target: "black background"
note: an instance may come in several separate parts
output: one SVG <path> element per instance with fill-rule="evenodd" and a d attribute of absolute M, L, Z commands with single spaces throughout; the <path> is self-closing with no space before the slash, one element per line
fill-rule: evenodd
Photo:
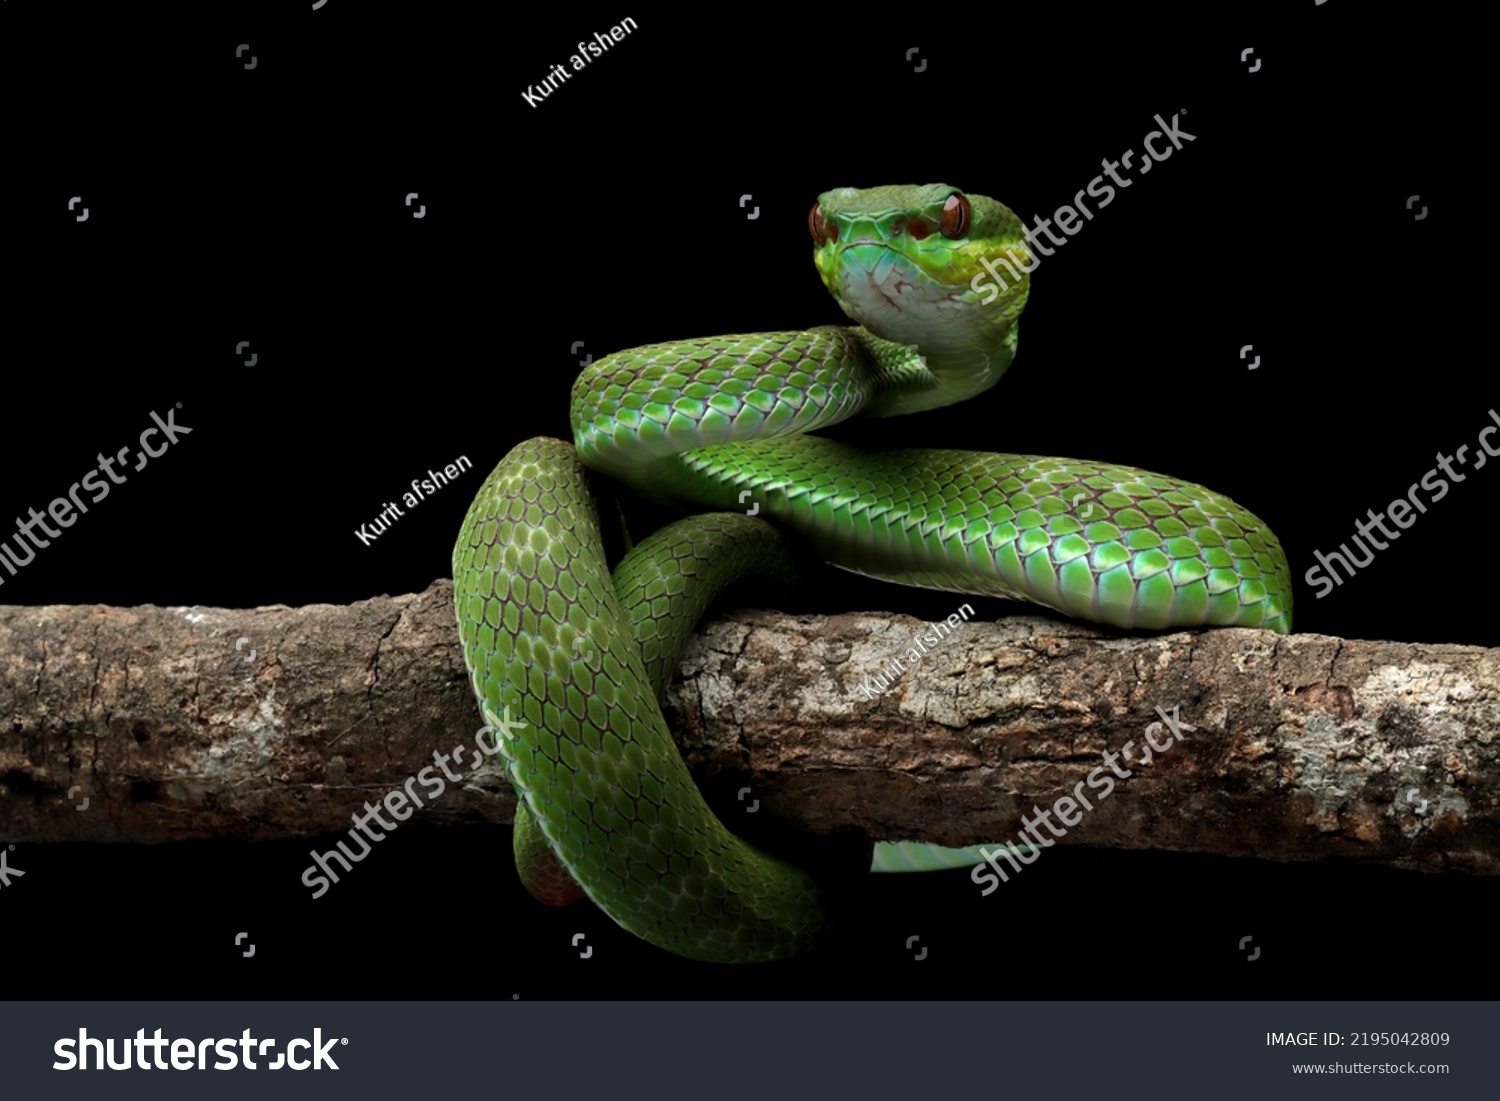
<path fill-rule="evenodd" d="M 1295 629 L 1350 637 L 1494 645 L 1500 590 L 1484 573 L 1498 474 L 1474 472 L 1354 579 L 1320 601 L 1301 579 L 1313 561 L 1481 430 L 1500 398 L 1489 383 L 1486 148 L 1479 32 L 1432 8 L 1395 24 L 1356 0 L 1270 4 L 890 8 L 551 9 L 507 23 L 470 5 L 179 5 L 147 16 L 9 2 L 0 17 L 7 112 L 7 279 L 0 518 L 40 508 L 174 404 L 193 433 L 100 504 L 0 590 L 5 603 L 226 606 L 350 601 L 418 590 L 449 573 L 452 542 L 479 478 L 522 438 L 567 435 L 567 396 L 581 357 L 681 337 L 845 322 L 814 272 L 804 217 L 820 191 L 938 180 L 1004 201 L 1028 221 L 1051 213 L 1174 112 L 1194 141 L 1134 181 L 1034 274 L 1016 364 L 997 388 L 973 402 L 846 434 L 899 444 L 1074 455 L 1157 469 L 1225 492 L 1273 525 L 1297 576 Z M 313 842 L 17 846 L 10 863 L 36 874 L 0 894 L 0 928 L 10 949 L 0 993 L 15 997 L 1248 997 L 1482 997 L 1495 990 L 1487 934 L 1500 897 L 1496 882 L 1327 863 L 1287 866 L 1182 855 L 1059 848 L 987 899 L 963 874 L 859 878 L 836 897 L 833 930 L 806 960 L 744 969 L 691 964 L 645 946 L 585 905 L 560 914 L 534 904 L 515 881 L 508 828 L 436 829 L 412 823 L 328 897 L 312 902 L 298 878 Z M 477 467 L 366 548 L 351 533 L 412 479 L 463 454 Z M 824 608 L 947 616 L 952 599 L 839 575 L 823 586 Z M 628 14 L 640 28 L 534 108 L 519 93 Z M 246 928 L 258 952 L 245 961 L 231 939 Z M 78 224 L 65 204 L 78 194 L 91 216 Z M 1237 947 L 1247 934 L 1263 949 L 1252 964 Z"/>

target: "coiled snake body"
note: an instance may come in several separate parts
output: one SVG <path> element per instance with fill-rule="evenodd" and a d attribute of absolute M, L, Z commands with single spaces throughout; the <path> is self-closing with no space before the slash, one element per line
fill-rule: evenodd
<path fill-rule="evenodd" d="M 821 922 L 816 887 L 806 874 L 734 837 L 703 802 L 665 726 L 657 700 L 702 609 L 737 577 L 783 568 L 783 535 L 762 516 L 802 535 L 831 564 L 908 585 L 1030 601 L 1081 619 L 1126 629 L 1232 625 L 1290 631 L 1292 592 L 1286 557 L 1268 528 L 1238 504 L 1203 487 L 1128 467 L 1060 458 L 936 450 L 865 451 L 806 434 L 854 415 L 884 417 L 947 405 L 990 388 L 1011 364 L 1032 261 L 1021 220 L 996 200 L 930 185 L 827 191 L 809 216 L 818 271 L 856 327 L 716 337 L 640 347 L 595 361 L 576 381 L 571 402 L 575 447 L 542 437 L 519 444 L 491 472 L 466 517 L 454 551 L 455 602 L 466 663 L 486 722 L 507 732 L 499 747 L 518 797 L 515 849 L 522 880 L 543 901 L 564 902 L 580 888 L 621 925 L 657 946 L 697 959 L 740 962 L 786 957 L 806 948 Z M 689 517 L 642 541 L 610 576 L 582 463 L 660 500 L 731 512 Z"/>

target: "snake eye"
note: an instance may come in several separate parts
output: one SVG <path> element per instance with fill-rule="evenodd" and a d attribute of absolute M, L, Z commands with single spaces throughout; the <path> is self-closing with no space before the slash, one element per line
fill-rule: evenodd
<path fill-rule="evenodd" d="M 972 214 L 969 202 L 963 194 L 956 192 L 948 197 L 943 208 L 940 229 L 943 236 L 953 240 L 964 237 L 970 226 Z"/>
<path fill-rule="evenodd" d="M 838 237 L 838 228 L 836 223 L 827 222 L 823 217 L 820 204 L 815 204 L 808 215 L 808 226 L 813 239 L 819 247 L 830 241 L 836 241 Z"/>

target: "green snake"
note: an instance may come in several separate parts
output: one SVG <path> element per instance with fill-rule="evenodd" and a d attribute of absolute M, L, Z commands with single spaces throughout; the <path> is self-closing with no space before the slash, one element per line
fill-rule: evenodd
<path fill-rule="evenodd" d="M 704 802 L 676 748 L 658 704 L 682 648 L 706 604 L 737 578 L 785 569 L 790 530 L 835 566 L 901 584 L 1032 602 L 1072 617 L 1124 629 L 1228 625 L 1290 631 L 1292 590 L 1285 554 L 1267 526 L 1236 503 L 1201 486 L 1106 462 L 948 450 L 866 451 L 808 433 L 855 416 L 886 417 L 943 406 L 980 394 L 998 381 L 1012 362 L 1034 262 L 1023 223 L 1000 202 L 943 185 L 828 190 L 808 215 L 818 272 L 854 326 L 686 340 L 637 348 L 596 360 L 576 379 L 570 404 L 574 445 L 539 437 L 516 446 L 489 475 L 466 516 L 454 550 L 455 607 L 470 680 L 518 797 L 514 848 L 521 879 L 537 898 L 558 904 L 585 894 L 621 926 L 660 948 L 703 961 L 746 962 L 786 957 L 807 949 L 822 921 L 817 886 L 807 874 L 730 834 Z M 610 575 L 585 465 L 651 498 L 700 511 L 634 546 Z"/>

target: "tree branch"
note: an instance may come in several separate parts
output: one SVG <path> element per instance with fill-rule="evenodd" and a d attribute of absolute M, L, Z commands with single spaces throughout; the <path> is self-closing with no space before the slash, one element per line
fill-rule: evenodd
<path fill-rule="evenodd" d="M 694 774 L 732 826 L 743 786 L 769 815 L 807 832 L 970 844 L 1014 839 L 1035 806 L 1052 812 L 1064 844 L 1191 851 L 1284 860 L 1344 857 L 1415 869 L 1500 873 L 1500 651 L 1223 630 L 1128 638 L 1041 617 L 959 622 L 946 636 L 909 618 L 872 614 L 801 616 L 746 610 L 708 624 L 687 648 L 666 711 Z M 434 763 L 433 753 L 465 746 L 463 779 L 416 813 L 423 822 L 510 821 L 515 800 L 494 761 L 474 770 L 474 732 L 481 726 L 457 643 L 450 581 L 417 594 L 340 606 L 241 610 L 81 607 L 0 607 L 0 838 L 10 841 L 163 841 L 210 837 L 262 839 L 345 831 L 353 814 Z M 1148 726 L 1170 716 L 1181 738 L 1143 762 Z M 1161 746 L 1174 737 L 1166 722 L 1149 735 Z M 1113 773 L 1104 754 L 1130 749 Z"/>

